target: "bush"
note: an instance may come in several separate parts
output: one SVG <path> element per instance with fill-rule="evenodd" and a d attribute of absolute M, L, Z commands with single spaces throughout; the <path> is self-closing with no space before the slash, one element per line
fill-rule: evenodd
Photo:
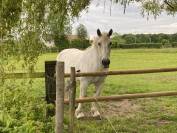
<path fill-rule="evenodd" d="M 149 46 L 146 48 L 162 48 L 162 43 L 151 43 L 147 44 Z"/>
<path fill-rule="evenodd" d="M 173 44 L 169 43 L 161 46 L 164 48 L 171 48 L 173 46 L 171 45 Z"/>
<path fill-rule="evenodd" d="M 119 45 L 120 44 L 116 41 L 112 41 L 111 49 L 112 48 L 120 48 Z"/>
<path fill-rule="evenodd" d="M 161 45 L 165 45 L 169 44 L 169 40 L 165 39 L 162 39 L 161 43 L 163 44 Z"/>
<path fill-rule="evenodd" d="M 176 48 L 177 46 L 177 42 L 173 42 L 172 44 L 171 42 L 172 47 Z"/>

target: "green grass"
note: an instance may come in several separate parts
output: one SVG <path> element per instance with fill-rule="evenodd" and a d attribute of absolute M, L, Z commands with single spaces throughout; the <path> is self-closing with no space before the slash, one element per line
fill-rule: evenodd
<path fill-rule="evenodd" d="M 137 69 L 142 69 L 157 68 L 172 67 L 176 67 L 177 65 L 177 49 L 136 49 L 134 50 L 112 50 L 111 59 L 111 63 L 110 70 L 118 70 Z M 177 78 L 177 72 L 171 73 L 149 74 L 137 75 L 133 75 L 115 76 L 111 76 L 107 78 L 103 92 L 103 95 L 110 94 L 128 93 L 141 92 L 167 90 L 176 90 L 177 86 L 176 82 Z M 51 53 L 49 54 L 45 54 L 39 57 L 39 60 L 36 66 L 36 71 L 44 71 L 44 61 L 49 60 L 55 60 L 57 55 L 57 53 Z"/>
<path fill-rule="evenodd" d="M 112 124 L 117 132 L 122 133 L 169 133 L 167 132 L 176 133 L 177 131 L 177 97 L 167 97 L 165 98 L 149 98 L 145 99 L 129 100 L 130 106 L 130 110 L 134 104 L 140 108 L 132 111 L 127 112 L 123 110 L 120 112 L 118 111 L 109 112 L 107 114 Z M 112 95 L 130 93 L 148 92 L 163 91 L 175 91 L 177 88 L 177 72 L 171 73 L 147 74 L 138 75 L 110 76 L 106 79 L 104 87 L 101 95 Z M 177 49 L 133 49 L 131 50 L 112 50 L 111 57 L 111 63 L 110 70 L 116 70 L 139 69 L 157 68 L 172 67 L 177 67 Z M 113 133 L 115 132 L 108 121 L 106 119 L 102 120 L 76 120 L 76 133 Z M 34 79 L 33 90 L 29 94 L 40 96 L 44 96 L 44 79 Z M 39 60 L 36 66 L 36 71 L 44 71 L 44 61 L 49 60 L 55 60 L 58 53 L 49 53 L 43 55 L 39 57 Z M 90 87 L 88 91 L 89 95 L 92 95 L 93 87 Z M 111 106 L 112 101 L 106 104 Z M 118 110 L 120 106 L 116 106 Z M 113 106 L 114 111 L 116 109 Z M 104 107 L 105 111 L 110 111 L 105 109 Z M 120 115 L 121 112 L 123 115 Z"/>
<path fill-rule="evenodd" d="M 161 98 L 130 100 L 128 102 L 134 102 L 134 104 L 140 106 L 140 109 L 125 114 L 121 116 L 117 114 L 112 117 L 111 113 L 109 118 L 114 127 L 117 132 L 128 133 L 165 133 L 170 132 L 175 133 L 177 130 L 177 104 L 176 102 L 177 98 L 173 97 L 166 98 Z M 177 72 L 173 73 L 148 74 L 138 75 L 114 76 L 109 76 L 106 80 L 102 95 L 110 95 L 130 93 L 148 92 L 163 91 L 171 91 L 177 89 Z M 111 59 L 111 63 L 110 70 L 142 69 L 155 68 L 173 67 L 177 67 L 177 49 L 137 49 L 133 50 L 112 50 Z M 76 129 L 75 129 L 77 133 L 89 133 L 93 132 L 98 133 L 108 133 L 115 132 L 108 121 L 105 119 L 101 121 L 93 120 L 76 120 Z M 41 56 L 37 65 L 37 70 L 44 71 L 44 60 L 54 60 L 57 54 L 54 53 Z M 91 87 L 89 91 L 89 95 L 91 95 L 93 91 L 93 87 Z"/>
<path fill-rule="evenodd" d="M 110 117 L 111 121 L 117 132 L 130 133 L 165 133 L 170 132 L 174 133 L 177 132 L 177 104 L 176 102 L 177 98 L 173 97 L 168 98 L 159 98 L 147 99 L 129 100 L 130 102 L 135 101 L 136 105 L 140 106 L 140 109 L 133 112 L 127 113 L 122 116 L 117 116 L 111 117 L 112 115 L 110 112 Z M 177 89 L 177 72 L 173 73 L 148 74 L 138 75 L 114 76 L 108 77 L 105 83 L 102 95 L 110 95 L 130 93 L 148 92 L 163 91 L 172 91 Z M 149 50 L 139 49 L 137 50 L 113 50 L 111 56 L 111 70 L 115 70 L 138 69 L 159 68 L 168 67 L 177 67 L 177 54 L 176 50 L 166 49 L 161 49 L 155 50 L 157 49 Z M 108 121 L 104 120 L 104 121 L 91 121 L 84 122 L 86 121 L 79 121 L 77 132 L 80 133 L 84 131 L 85 133 L 89 132 L 108 133 L 114 132 L 110 125 Z M 133 113 L 133 117 L 129 118 L 130 117 Z"/>

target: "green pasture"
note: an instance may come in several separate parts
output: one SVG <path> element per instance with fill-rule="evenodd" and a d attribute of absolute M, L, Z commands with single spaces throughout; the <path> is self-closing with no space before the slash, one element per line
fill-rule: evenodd
<path fill-rule="evenodd" d="M 140 106 L 137 110 L 126 112 L 127 110 L 120 112 L 118 111 L 112 112 L 110 107 L 110 116 L 107 114 L 115 130 L 111 126 L 107 119 L 101 121 L 89 120 L 80 120 L 76 122 L 76 133 L 89 133 L 93 132 L 98 133 L 114 133 L 115 131 L 119 132 L 136 133 L 140 133 L 144 132 L 151 133 L 156 133 L 177 132 L 177 98 L 171 97 L 169 98 L 159 98 L 147 99 L 131 100 L 129 101 L 132 106 Z M 115 76 L 111 76 L 107 78 L 105 84 L 102 95 L 110 95 L 130 93 L 146 92 L 165 91 L 171 91 L 177 89 L 177 73 L 161 73 L 159 74 L 149 74 L 137 75 Z M 110 70 L 115 70 L 138 69 L 158 68 L 169 67 L 177 67 L 177 49 L 136 49 L 134 50 L 112 50 L 111 57 L 111 63 Z M 43 64 L 44 60 L 54 60 L 57 54 L 47 54 L 40 56 L 39 63 L 36 68 L 43 71 Z M 92 95 L 93 89 L 92 87 L 88 91 L 90 96 Z M 104 109 L 105 104 L 101 104 Z M 119 115 L 122 113 L 123 112 L 123 115 Z M 110 102 L 106 104 L 111 104 Z"/>
<path fill-rule="evenodd" d="M 132 100 L 123 100 L 118 102 L 114 102 L 100 103 L 100 108 L 103 115 L 103 120 L 76 120 L 76 133 L 138 133 L 169 133 L 167 132 L 176 133 L 177 131 L 177 97 L 164 97 L 162 98 L 152 98 Z M 172 73 L 147 74 L 135 75 L 113 76 L 107 77 L 102 93 L 102 95 L 111 95 L 133 93 L 145 92 L 168 91 L 173 91 L 177 90 L 177 71 Z M 142 49 L 120 50 L 114 50 L 113 48 L 111 55 L 111 63 L 110 70 L 144 69 L 157 68 L 172 67 L 177 67 L 177 49 Z M 32 95 L 36 97 L 40 97 L 45 95 L 44 87 L 44 79 L 34 79 L 31 90 L 29 91 L 29 95 Z M 48 60 L 55 60 L 58 53 L 48 53 L 40 56 L 38 61 L 36 65 L 36 71 L 44 71 L 44 62 Z M 88 90 L 88 96 L 91 96 L 93 94 L 94 88 L 91 86 Z M 67 113 L 66 111 L 65 120 L 65 127 L 66 133 L 68 128 L 67 126 L 68 120 Z M 20 71 L 20 65 L 18 64 L 17 71 Z M 87 110 L 89 113 L 90 110 L 87 105 Z M 44 132 L 42 129 L 37 132 Z M 54 124 L 52 121 L 51 125 Z"/>
<path fill-rule="evenodd" d="M 76 126 L 76 133 L 89 133 L 93 132 L 98 133 L 114 133 L 115 131 L 119 132 L 136 133 L 141 133 L 145 132 L 150 133 L 156 133 L 177 132 L 177 98 L 171 97 L 169 98 L 153 98 L 133 100 L 129 100 L 130 104 L 132 104 L 129 109 L 131 110 L 132 106 L 138 106 L 137 110 L 129 111 L 125 110 L 112 112 L 111 109 L 111 104 L 109 101 L 110 107 L 110 116 L 109 113 L 107 115 L 115 129 L 114 131 L 107 119 L 101 121 L 89 120 L 78 120 Z M 146 92 L 165 91 L 171 91 L 177 89 L 177 72 L 173 73 L 148 74 L 138 75 L 114 76 L 109 76 L 106 80 L 102 95 L 110 95 L 130 93 Z M 134 50 L 112 50 L 111 57 L 111 63 L 110 70 L 115 70 L 138 69 L 158 68 L 169 67 L 177 67 L 177 49 L 136 49 Z M 43 64 L 44 60 L 54 60 L 57 54 L 53 53 L 53 54 L 49 53 L 41 56 L 37 65 L 37 69 L 43 71 Z M 92 95 L 93 87 L 88 90 L 90 96 Z M 104 102 L 102 105 L 104 110 Z M 119 106 L 117 106 L 118 111 Z M 123 113 L 123 115 L 119 114 Z"/>

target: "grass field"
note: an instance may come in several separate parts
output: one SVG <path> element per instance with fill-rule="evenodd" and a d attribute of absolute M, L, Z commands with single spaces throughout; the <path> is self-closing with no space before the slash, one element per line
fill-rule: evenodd
<path fill-rule="evenodd" d="M 106 119 L 101 121 L 97 120 L 77 120 L 76 129 L 76 133 L 114 133 L 115 131 L 125 133 L 165 133 L 170 132 L 174 133 L 177 132 L 177 98 L 173 97 L 166 98 L 153 98 L 133 100 L 125 100 L 118 102 L 101 103 L 103 114 L 110 119 L 110 122 Z M 105 84 L 102 95 L 111 95 L 129 93 L 148 92 L 177 90 L 177 73 L 159 73 L 161 74 L 156 74 L 117 76 L 111 76 L 107 78 Z M 173 67 L 177 67 L 177 49 L 137 49 L 133 50 L 113 50 L 111 56 L 111 65 L 110 70 L 140 69 L 153 68 Z M 57 54 L 53 53 L 51 54 L 46 54 L 41 56 L 37 65 L 37 70 L 41 71 L 45 70 L 43 66 L 44 60 L 54 60 Z M 93 87 L 90 87 L 88 91 L 90 96 L 93 91 Z M 114 129 L 110 124 L 111 122 L 114 127 Z"/>
<path fill-rule="evenodd" d="M 177 131 L 177 97 L 166 97 L 164 98 L 152 98 L 132 100 L 124 100 L 117 102 L 100 103 L 102 113 L 105 119 L 102 120 L 76 120 L 76 133 L 136 133 L 169 133 L 167 132 L 176 133 Z M 102 95 L 112 95 L 130 93 L 146 92 L 165 91 L 171 91 L 177 90 L 177 72 L 171 73 L 149 74 L 136 75 L 111 76 L 106 79 Z M 134 49 L 130 50 L 112 50 L 111 57 L 111 63 L 110 70 L 142 69 L 154 68 L 175 67 L 177 66 L 177 49 Z M 36 71 L 44 71 L 44 61 L 49 60 L 55 60 L 57 53 L 50 53 L 39 56 L 39 60 L 36 66 Z M 33 91 L 29 92 L 33 95 L 40 96 L 44 96 L 44 79 L 36 79 L 33 85 Z M 92 85 L 88 90 L 89 97 L 91 96 L 93 91 Z M 66 115 L 65 122 L 68 121 L 67 117 Z M 67 126 L 65 126 L 66 131 L 67 133 Z M 105 118 L 109 118 L 109 122 L 107 119 Z M 87 110 L 88 112 L 91 110 Z"/>

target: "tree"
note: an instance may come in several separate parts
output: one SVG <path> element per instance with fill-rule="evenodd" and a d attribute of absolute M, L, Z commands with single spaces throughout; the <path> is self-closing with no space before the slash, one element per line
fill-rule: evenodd
<path fill-rule="evenodd" d="M 34 31 L 40 33 L 41 31 L 45 31 L 48 33 L 56 32 L 56 31 L 62 34 L 68 29 L 67 26 L 69 21 L 74 17 L 78 17 L 81 11 L 87 8 L 90 3 L 90 1 L 81 0 L 77 1 L 67 0 L 57 0 L 53 1 L 43 0 L 35 0 L 37 1 L 31 0 L 0 0 L 0 18 L 1 16 L 0 25 L 0 35 L 1 39 L 3 39 L 10 35 L 14 32 L 18 32 L 19 35 L 27 33 L 29 31 Z"/>
<path fill-rule="evenodd" d="M 162 39 L 161 42 L 163 46 L 167 44 L 169 44 L 169 40 L 166 39 Z"/>
<path fill-rule="evenodd" d="M 59 48 L 61 51 L 64 47 L 65 49 L 67 44 L 68 46 L 69 42 L 66 36 L 65 35 L 61 35 L 59 36 L 55 39 L 56 43 L 55 41 L 55 46 Z"/>
<path fill-rule="evenodd" d="M 156 0 L 116 0 L 113 2 L 118 3 L 124 6 L 124 14 L 126 10 L 126 7 L 131 3 L 139 3 L 141 9 L 141 13 L 144 17 L 145 16 L 149 17 L 149 15 L 153 15 L 155 18 L 161 14 L 163 12 L 167 12 L 168 15 L 174 15 L 177 11 L 177 1 L 175 0 L 162 0 L 164 1 Z"/>
<path fill-rule="evenodd" d="M 120 34 L 119 34 L 115 32 L 116 33 L 113 33 L 112 41 L 120 44 L 124 44 L 125 42 L 125 41 Z"/>
<path fill-rule="evenodd" d="M 57 33 L 58 35 L 58 30 L 62 35 L 66 30 L 66 26 L 68 22 L 69 21 L 74 17 L 78 17 L 81 11 L 88 8 L 90 4 L 91 0 L 80 0 L 76 1 L 68 0 L 55 0 L 50 1 L 46 0 L 35 0 L 37 1 L 31 0 L 0 0 L 0 35 L 1 39 L 8 38 L 10 34 L 12 34 L 15 32 L 21 32 L 25 30 L 32 30 L 36 32 L 41 32 L 41 29 L 46 30 L 44 31 L 52 32 L 53 29 L 58 29 Z M 156 17 L 165 11 L 166 13 L 174 15 L 177 11 L 177 4 L 176 0 L 165 0 L 161 2 L 158 1 L 160 0 L 115 0 L 113 4 L 119 4 L 123 5 L 125 9 L 130 3 L 138 3 L 140 4 L 141 12 L 143 16 L 148 15 L 146 16 L 153 15 Z"/>
<path fill-rule="evenodd" d="M 173 34 L 170 36 L 170 42 L 177 42 L 177 33 Z"/>
<path fill-rule="evenodd" d="M 76 30 L 77 34 L 77 36 L 80 38 L 78 39 L 84 40 L 88 37 L 88 33 L 86 28 L 83 24 L 79 24 L 79 25 Z"/>
<path fill-rule="evenodd" d="M 154 43 L 158 43 L 159 42 L 159 38 L 158 34 L 151 34 L 151 42 Z"/>
<path fill-rule="evenodd" d="M 3 73 L 9 64 L 7 62 L 12 55 L 15 59 L 14 54 L 17 58 L 17 60 L 22 59 L 23 63 L 23 68 L 28 69 L 32 72 L 35 65 L 39 55 L 44 51 L 41 43 L 39 39 L 43 33 L 51 35 L 51 39 L 57 43 L 61 43 L 57 40 L 63 39 L 64 34 L 71 31 L 70 23 L 73 18 L 79 16 L 81 11 L 86 9 L 90 3 L 90 1 L 81 0 L 77 1 L 67 0 L 50 0 L 52 1 L 44 0 L 0 0 L 0 54 L 1 59 L 0 64 L 0 73 Z M 7 40 L 5 44 L 4 40 Z M 16 43 L 10 43 L 14 41 Z"/>
<path fill-rule="evenodd" d="M 136 39 L 135 35 L 131 34 L 125 34 L 121 37 L 126 41 L 127 44 L 136 43 Z"/>

